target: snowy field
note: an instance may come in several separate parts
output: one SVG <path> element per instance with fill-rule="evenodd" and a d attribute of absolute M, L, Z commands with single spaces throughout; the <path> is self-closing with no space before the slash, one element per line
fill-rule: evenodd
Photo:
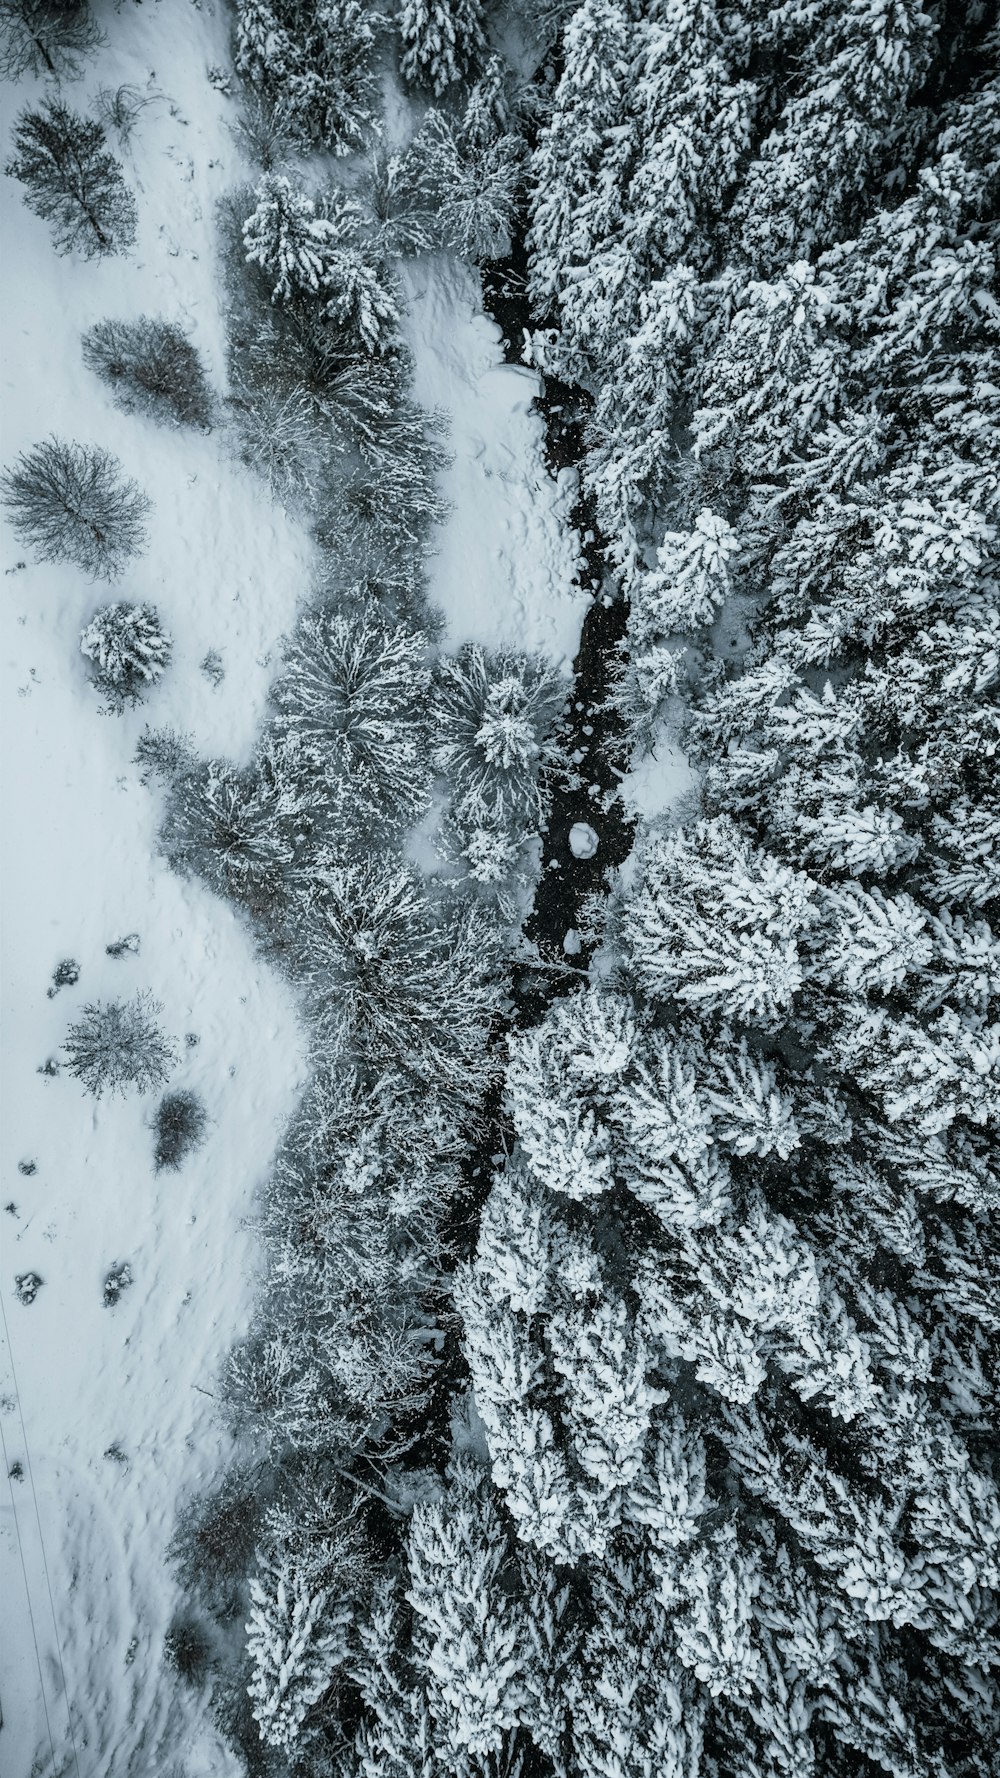
<path fill-rule="evenodd" d="M 222 434 L 173 431 L 120 413 L 80 359 L 80 333 L 95 321 L 151 313 L 184 323 L 222 388 L 223 332 L 212 238 L 215 200 L 243 174 L 227 125 L 236 110 L 206 76 L 229 59 L 224 9 L 169 0 L 107 13 L 109 43 L 66 97 L 78 107 L 100 87 L 127 82 L 158 97 L 142 114 L 124 165 L 140 207 L 137 251 L 96 265 L 56 257 L 45 225 L 25 210 L 16 183 L 3 181 L 4 462 L 49 433 L 110 448 L 153 500 L 149 550 L 125 574 L 121 593 L 156 604 L 176 642 L 171 668 L 140 713 L 102 715 L 77 644 L 80 630 L 107 593 L 71 568 L 27 565 L 6 527 L 0 548 L 3 685 L 3 1213 L 0 1217 L 0 1286 L 10 1341 L 0 1355 L 0 1416 L 8 1464 L 24 1473 L 0 1484 L 0 1769 L 6 1778 L 79 1771 L 84 1778 L 225 1777 L 234 1763 L 162 1663 L 162 1640 L 177 1598 L 165 1555 L 179 1500 L 209 1484 L 226 1452 L 210 1393 L 216 1371 L 247 1321 L 256 1275 L 253 1242 L 241 1227 L 304 1074 L 301 1038 L 290 992 L 255 956 L 247 933 L 225 903 L 173 876 L 155 856 L 156 802 L 130 761 L 144 721 L 188 730 L 200 751 L 246 756 L 260 720 L 283 634 L 310 580 L 310 540 L 226 454 Z M 572 490 L 547 478 L 532 375 L 507 366 L 469 272 L 437 259 L 407 274 L 419 401 L 450 412 L 455 460 L 444 479 L 454 509 L 432 566 L 432 590 L 447 610 L 450 637 L 542 647 L 563 662 L 574 654 L 585 603 L 572 584 L 576 547 L 564 521 Z M 153 1171 L 152 1099 L 91 1102 L 70 1078 L 39 1073 L 83 1002 L 151 989 L 182 1057 L 170 1085 L 197 1089 L 211 1114 L 209 1139 L 179 1173 Z M 113 1309 L 102 1303 L 104 1274 L 127 1259 L 136 1281 Z M 39 91 L 29 80 L 3 92 L 3 141 L 16 111 Z M 81 965 L 78 985 L 46 997 L 53 968 L 70 956 Z M 15 1277 L 33 1270 L 44 1282 L 30 1307 L 15 1298 Z M 198 665 L 210 649 L 220 654 L 226 677 L 214 687 Z M 115 961 L 105 947 L 134 932 L 140 951 Z"/>

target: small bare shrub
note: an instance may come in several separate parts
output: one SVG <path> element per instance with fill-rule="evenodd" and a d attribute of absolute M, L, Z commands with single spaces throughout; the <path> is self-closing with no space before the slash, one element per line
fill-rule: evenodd
<path fill-rule="evenodd" d="M 161 1009 L 148 992 L 140 992 L 128 1001 L 95 1002 L 84 1007 L 81 1017 L 69 1027 L 64 1046 L 69 1072 L 82 1082 L 87 1091 L 98 1097 L 108 1093 L 124 1092 L 132 1086 L 142 1092 L 163 1084 L 175 1060 L 174 1047 L 156 1020 Z"/>
<path fill-rule="evenodd" d="M 91 327 L 82 337 L 83 361 L 113 390 L 116 404 L 126 412 L 140 411 L 159 421 L 207 426 L 212 418 L 212 394 L 199 354 L 184 331 L 173 323 L 145 315 L 134 321 L 105 320 Z"/>
<path fill-rule="evenodd" d="M 100 447 L 64 441 L 53 436 L 24 452 L 0 478 L 0 496 L 19 540 L 32 548 L 38 561 L 70 561 L 94 578 L 116 579 L 130 558 L 141 551 L 146 543 L 145 521 L 151 505 L 134 481 L 122 477 L 118 459 Z"/>

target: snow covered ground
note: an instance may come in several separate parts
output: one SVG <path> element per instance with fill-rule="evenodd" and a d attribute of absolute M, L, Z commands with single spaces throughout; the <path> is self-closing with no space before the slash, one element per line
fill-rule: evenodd
<path fill-rule="evenodd" d="M 81 108 L 100 86 L 132 85 L 163 96 L 143 112 L 125 164 L 141 213 L 137 252 L 99 265 L 56 258 L 46 226 L 25 210 L 12 180 L 0 184 L 7 271 L 3 295 L 3 461 L 51 432 L 111 448 L 154 501 L 149 550 L 125 575 L 120 591 L 158 606 L 176 641 L 169 673 L 138 715 L 102 716 L 78 648 L 79 629 L 109 594 L 70 568 L 26 565 L 9 529 L 0 532 L 3 735 L 3 1095 L 0 1290 L 10 1337 L 0 1350 L 0 1425 L 13 1478 L 0 1477 L 0 1770 L 5 1778 L 68 1772 L 83 1778 L 224 1778 L 234 1764 L 162 1662 L 162 1639 L 177 1597 L 165 1555 L 179 1499 L 209 1484 L 226 1450 L 209 1391 L 224 1355 L 246 1322 L 254 1290 L 254 1243 L 240 1227 L 303 1078 L 302 1040 L 291 998 L 225 903 L 173 876 L 155 856 L 156 802 L 130 763 L 143 721 L 186 729 L 201 751 L 245 756 L 259 724 L 281 637 L 310 579 L 309 539 L 226 454 L 221 436 L 174 431 L 119 413 L 80 360 L 79 333 L 97 319 L 153 313 L 186 323 L 221 389 L 224 351 L 212 233 L 215 199 L 243 173 L 227 126 L 235 107 L 208 82 L 207 69 L 228 62 L 226 13 L 208 0 L 165 0 L 116 12 L 109 0 L 101 9 L 110 41 L 66 99 Z M 481 312 L 475 278 L 443 258 L 409 271 L 418 400 L 450 411 L 455 462 L 444 478 L 454 509 L 432 568 L 432 593 L 447 610 L 450 638 L 541 647 L 567 662 L 575 651 L 585 602 L 572 583 L 577 546 L 564 521 L 571 493 L 546 477 L 533 375 L 503 364 L 498 331 Z M 209 1139 L 179 1173 L 154 1173 L 149 1115 L 156 1100 L 92 1103 L 69 1077 L 39 1074 L 83 1002 L 144 987 L 156 994 L 182 1057 L 171 1085 L 196 1088 L 210 1111 Z M 113 1309 L 101 1299 L 106 1270 L 128 1259 L 136 1281 Z M 40 91 L 28 81 L 2 94 L 4 145 L 16 110 Z M 81 965 L 79 984 L 47 998 L 52 969 L 69 956 Z M 44 1282 L 30 1307 L 15 1299 L 15 1277 L 34 1270 Z M 198 666 L 209 649 L 220 652 L 226 678 L 215 688 Z M 140 952 L 115 961 L 104 947 L 134 932 Z"/>
<path fill-rule="evenodd" d="M 424 408 L 445 411 L 450 422 L 446 440 L 454 460 L 442 476 L 442 488 L 454 508 L 431 565 L 431 594 L 446 613 L 448 642 L 455 647 L 469 640 L 493 647 L 504 644 L 539 650 L 568 666 L 575 655 L 588 598 L 574 583 L 580 544 L 567 522 L 575 497 L 575 472 L 567 471 L 554 483 L 544 463 L 544 421 L 530 406 L 541 387 L 537 373 L 504 362 L 500 328 L 483 312 L 478 276 L 458 261 L 441 254 L 412 263 L 405 270 L 406 332 L 415 361 L 415 397 Z"/>
<path fill-rule="evenodd" d="M 222 374 L 222 332 L 212 242 L 215 199 L 241 172 L 225 122 L 233 106 L 210 87 L 205 70 L 228 56 L 224 11 L 175 3 L 105 12 L 109 46 L 66 97 L 77 106 L 99 86 L 128 83 L 166 95 L 142 114 L 125 169 L 139 197 L 140 235 L 135 256 L 94 265 L 59 258 L 10 179 L 0 186 L 7 271 L 4 293 L 4 461 L 50 432 L 110 447 L 154 501 L 149 550 L 123 577 L 121 593 L 154 602 L 175 638 L 174 663 L 141 714 L 102 716 L 77 644 L 81 627 L 108 592 L 67 567 L 17 566 L 23 553 L 6 526 L 0 543 L 4 756 L 3 1087 L 0 1283 L 11 1345 L 0 1354 L 0 1416 L 9 1464 L 22 1464 L 23 1480 L 0 1478 L 0 1766 L 5 1778 L 26 1778 L 36 1751 L 68 1757 L 67 1704 L 84 1778 L 168 1772 L 167 1754 L 187 1753 L 186 1772 L 223 1774 L 229 1762 L 206 1730 L 189 1753 L 194 1724 L 162 1663 L 162 1640 L 176 1593 L 164 1556 L 180 1496 L 209 1482 L 225 1448 L 208 1389 L 253 1300 L 254 1250 L 240 1226 L 295 1097 L 304 1064 L 294 1005 L 225 903 L 175 878 L 155 856 L 156 802 L 130 763 L 144 719 L 190 730 L 200 750 L 246 754 L 261 718 L 274 649 L 309 578 L 309 541 L 225 455 L 220 436 L 168 430 L 119 412 L 80 360 L 80 332 L 96 319 L 154 313 L 188 323 L 218 385 Z M 70 1078 L 39 1075 L 81 1003 L 145 987 L 154 991 L 183 1056 L 173 1081 L 202 1094 L 212 1120 L 206 1145 L 179 1173 L 154 1173 L 148 1116 L 156 1100 L 92 1103 Z M 103 1306 L 103 1275 L 116 1260 L 129 1260 L 136 1281 L 113 1310 Z M 67 956 L 81 964 L 79 985 L 46 998 L 52 968 Z M 13 1521 L 17 1510 L 45 1691 L 39 1676 Z M 30 1307 L 15 1300 L 14 1277 L 33 1270 L 45 1281 Z M 3 141 L 31 86 L 4 90 Z M 220 652 L 226 677 L 215 689 L 198 667 L 209 648 Z M 135 931 L 140 954 L 114 961 L 105 945 Z M 32 1479 L 51 1589 L 44 1574 Z"/>

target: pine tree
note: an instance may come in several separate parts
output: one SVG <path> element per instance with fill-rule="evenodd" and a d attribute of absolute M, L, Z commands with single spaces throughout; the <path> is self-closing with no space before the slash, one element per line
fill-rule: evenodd
<path fill-rule="evenodd" d="M 278 712 L 277 731 L 295 739 L 302 766 L 327 781 L 339 817 L 356 833 L 389 832 L 418 818 L 429 802 L 429 779 L 426 704 L 430 675 L 426 665 L 427 637 L 398 625 L 390 628 L 360 596 L 350 610 L 321 609 L 302 617 L 286 658 L 285 667 L 272 695 Z"/>
<path fill-rule="evenodd" d="M 88 55 L 104 42 L 103 35 L 85 0 L 0 0 L 0 74 L 13 81 L 25 75 L 77 79 Z"/>
<path fill-rule="evenodd" d="M 413 85 L 427 85 L 437 98 L 458 81 L 468 78 L 485 56 L 486 46 L 480 0 L 404 0 L 398 17 L 401 46 L 400 71 L 405 81 Z"/>
<path fill-rule="evenodd" d="M 325 1590 L 312 1591 L 298 1574 L 281 1561 L 250 1581 L 251 1613 L 247 1627 L 247 1648 L 254 1671 L 248 1690 L 262 1742 L 290 1753 L 298 1740 L 309 1712 L 324 1694 L 347 1655 L 344 1614 L 331 1610 Z"/>
<path fill-rule="evenodd" d="M 285 175 L 267 174 L 257 188 L 257 206 L 242 227 L 247 263 L 257 263 L 273 282 L 272 303 L 315 302 L 323 315 L 356 332 L 365 350 L 372 353 L 385 349 L 394 341 L 398 312 L 393 295 L 378 268 L 367 259 L 361 247 L 361 211 L 354 202 L 333 191 L 320 211 L 315 201 L 294 188 Z"/>
<path fill-rule="evenodd" d="M 151 505 L 132 480 L 121 478 L 119 460 L 98 446 L 86 446 L 52 437 L 23 453 L 1 478 L 2 498 L 17 536 L 43 561 L 70 561 L 94 578 L 117 579 L 130 558 L 141 551 L 146 541 L 145 520 Z"/>
<path fill-rule="evenodd" d="M 137 222 L 136 203 L 124 180 L 121 165 L 107 150 L 105 132 L 100 123 L 72 111 L 56 99 L 19 114 L 14 131 L 15 152 L 4 170 L 25 186 L 24 202 L 30 210 L 50 225 L 58 253 L 78 252 L 86 259 L 128 251 L 135 241 Z"/>
<path fill-rule="evenodd" d="M 313 869 L 296 939 L 293 969 L 304 985 L 314 1012 L 316 1042 L 327 1057 L 356 1063 L 370 1080 L 386 1069 L 438 1093 L 450 1103 L 473 1104 L 494 1069 L 485 1041 L 498 990 L 493 973 L 495 933 L 477 917 L 439 918 L 412 872 L 377 856 Z"/>
<path fill-rule="evenodd" d="M 547 811 L 551 778 L 564 764 L 552 731 L 566 695 L 562 678 L 540 659 L 503 650 L 490 655 L 472 643 L 455 655 L 441 659 L 431 700 L 430 727 L 437 740 L 431 755 L 435 766 L 452 784 L 451 818 L 461 848 L 480 880 L 489 881 L 510 868 L 524 839 L 541 824 Z"/>
<path fill-rule="evenodd" d="M 373 52 L 384 21 L 377 9 L 352 0 L 239 0 L 237 12 L 236 67 L 241 76 L 284 108 L 289 130 L 297 139 L 341 156 L 359 149 L 376 124 L 379 94 Z"/>

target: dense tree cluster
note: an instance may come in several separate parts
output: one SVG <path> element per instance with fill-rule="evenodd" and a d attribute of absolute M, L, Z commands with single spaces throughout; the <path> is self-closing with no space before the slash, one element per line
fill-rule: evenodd
<path fill-rule="evenodd" d="M 246 907 L 262 942 L 302 988 L 315 1071 L 259 1209 L 268 1273 L 253 1327 L 233 1359 L 227 1395 L 256 1463 L 192 1512 L 183 1570 L 208 1609 L 247 1626 L 244 1664 L 222 1708 L 255 1771 L 334 1778 L 984 1778 L 1000 1730 L 997 1239 L 1000 1090 L 996 560 L 998 47 L 975 6 L 587 0 L 567 14 L 556 55 L 518 102 L 459 7 L 401 9 L 405 77 L 438 95 L 483 72 L 347 195 L 271 167 L 233 208 L 233 367 L 245 454 L 286 416 L 286 485 L 300 480 L 324 557 L 323 579 L 289 643 L 269 722 L 249 767 L 194 760 L 175 736 L 146 746 L 169 779 L 164 848 Z M 419 564 L 436 516 L 439 448 L 410 400 L 392 259 L 449 242 L 475 258 L 516 228 L 525 128 L 534 138 L 526 192 L 533 357 L 578 391 L 587 416 L 582 481 L 629 611 L 615 700 L 639 750 L 656 747 L 683 691 L 698 808 L 645 830 L 615 890 L 592 979 L 509 1033 L 502 1113 L 495 1112 L 507 900 L 563 762 L 553 737 L 564 691 L 537 661 L 473 648 L 437 657 Z M 320 118 L 332 56 L 342 66 L 355 25 L 326 36 L 333 7 L 242 5 L 242 70 L 276 106 L 284 78 L 300 138 L 334 147 L 349 137 Z M 406 857 L 407 835 L 442 801 L 448 869 L 426 880 Z M 485 1125 L 490 1163 L 470 1166 L 470 1142 Z"/>
<path fill-rule="evenodd" d="M 555 1005 L 538 1027 L 512 1040 L 506 1087 L 517 1147 L 494 1184 L 459 1295 L 468 1360 L 493 1474 L 521 1544 L 587 1612 L 561 1688 L 557 1771 L 734 1774 L 984 1774 L 996 1745 L 1000 1528 L 995 1412 L 1000 1049 L 995 786 L 996 479 L 990 455 L 996 346 L 997 45 L 958 20 L 912 9 L 784 8 L 718 17 L 706 6 L 633 11 L 586 3 L 567 24 L 561 80 L 535 156 L 531 271 L 548 361 L 596 386 L 586 474 L 632 603 L 621 701 L 646 746 L 679 684 L 694 695 L 688 741 L 704 772 L 701 820 L 647 833 L 607 925 L 605 981 Z M 738 599 L 749 638 L 734 662 L 717 616 Z M 519 1744 L 553 1757 L 528 1711 Z"/>
<path fill-rule="evenodd" d="M 161 848 L 177 870 L 198 876 L 242 907 L 262 948 L 300 992 L 313 1074 L 262 1194 L 256 1220 L 268 1265 L 252 1323 L 222 1382 L 229 1413 L 256 1456 L 252 1473 L 233 1472 L 216 1496 L 193 1505 L 179 1541 L 180 1566 L 195 1607 L 247 1630 L 243 1662 L 219 1704 L 224 1725 L 255 1769 L 277 1771 L 328 1755 L 342 1685 L 358 1709 L 363 1688 L 358 1640 L 375 1574 L 369 1510 L 381 1511 L 393 1532 L 434 1499 L 435 1477 L 413 1454 L 429 1415 L 446 1420 L 458 1325 L 449 1288 L 459 1225 L 468 1218 L 470 1156 L 503 1063 L 492 1033 L 504 998 L 512 916 L 563 759 L 551 735 L 566 695 L 564 679 L 535 657 L 512 650 L 440 653 L 438 620 L 425 599 L 423 559 L 445 507 L 439 492 L 440 423 L 413 404 L 393 261 L 478 225 L 475 190 L 451 191 L 451 169 L 494 151 L 508 123 L 499 64 L 486 73 L 451 133 L 447 167 L 430 139 L 447 140 L 443 117 L 392 166 L 385 157 L 349 190 L 308 175 L 286 155 L 234 198 L 222 220 L 228 256 L 231 408 L 239 452 L 312 527 L 321 561 L 314 588 L 284 646 L 267 721 L 249 762 L 201 759 L 172 731 L 146 731 L 138 756 L 164 789 Z M 267 99 L 299 105 L 308 84 L 270 82 L 279 61 L 317 74 L 317 94 L 342 47 L 333 7 L 240 7 L 241 68 Z M 301 109 L 286 137 L 337 146 L 317 111 Z M 414 828 L 425 823 L 441 856 L 438 871 L 415 868 L 410 852 Z M 486 1488 L 459 1465 L 454 1486 L 496 1527 Z M 321 52 L 301 23 L 306 15 L 329 33 Z M 509 223 L 519 161 L 505 170 Z"/>

